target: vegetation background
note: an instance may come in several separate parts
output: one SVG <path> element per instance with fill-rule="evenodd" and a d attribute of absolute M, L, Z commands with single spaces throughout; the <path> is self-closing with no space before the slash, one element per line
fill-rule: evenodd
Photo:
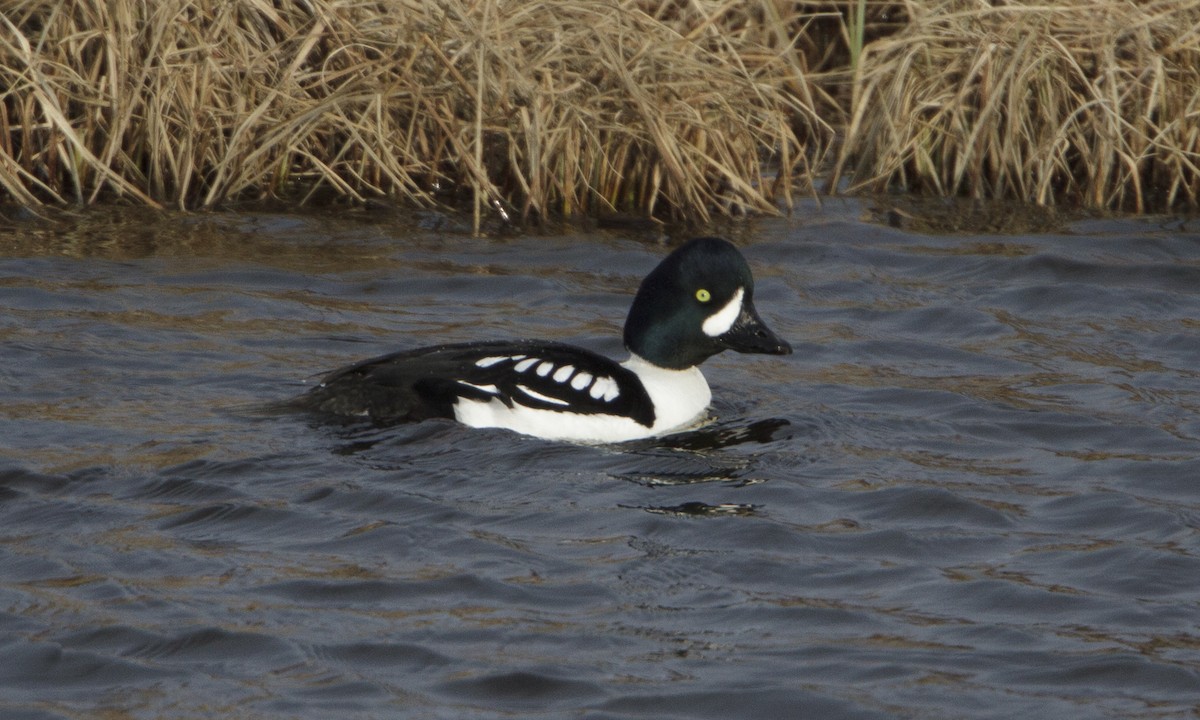
<path fill-rule="evenodd" d="M 787 211 L 796 192 L 901 190 L 1146 212 L 1200 207 L 1200 0 L 932 0 L 812 2 L 757 0 L 5 0 L 0 5 L 0 201 L 26 206 L 124 201 L 192 209 L 273 197 L 294 201 L 385 198 L 420 205 L 468 205 L 479 219 L 490 212 L 515 220 L 627 213 L 703 221 L 722 215 Z"/>

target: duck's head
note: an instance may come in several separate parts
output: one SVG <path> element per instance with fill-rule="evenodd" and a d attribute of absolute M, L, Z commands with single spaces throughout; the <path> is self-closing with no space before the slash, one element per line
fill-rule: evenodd
<path fill-rule="evenodd" d="M 704 237 L 690 240 L 667 256 L 643 281 L 632 304 L 624 329 L 624 343 L 630 351 L 657 366 L 674 369 L 690 368 L 727 348 L 745 353 L 791 354 L 791 347 L 767 327 L 758 315 L 753 304 L 753 277 L 744 257 L 733 244 L 720 238 Z"/>

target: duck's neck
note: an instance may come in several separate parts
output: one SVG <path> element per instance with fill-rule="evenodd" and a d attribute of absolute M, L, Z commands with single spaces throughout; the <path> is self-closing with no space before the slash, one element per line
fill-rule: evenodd
<path fill-rule="evenodd" d="M 633 353 L 622 365 L 636 374 L 642 383 L 654 406 L 655 420 L 650 432 L 657 435 L 682 429 L 694 423 L 702 417 L 711 400 L 711 391 L 698 366 L 677 370 L 660 367 Z"/>

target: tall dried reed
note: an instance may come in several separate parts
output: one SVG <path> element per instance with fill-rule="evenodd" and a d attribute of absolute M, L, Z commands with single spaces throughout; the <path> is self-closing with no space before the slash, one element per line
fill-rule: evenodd
<path fill-rule="evenodd" d="M 850 122 L 834 176 L 849 171 L 857 187 L 899 187 L 982 197 L 1013 197 L 1042 204 L 1068 202 L 1097 207 L 1143 210 L 1200 205 L 1200 0 L 1009 2 L 994 4 L 977 0 L 908 1 L 909 24 L 899 32 L 868 45 L 863 52 Z"/>
<path fill-rule="evenodd" d="M 5 0 L 0 6 L 0 201 L 82 203 L 117 197 L 182 207 L 211 207 L 233 199 L 336 194 L 360 200 L 382 195 L 421 205 L 467 203 L 481 225 L 484 212 L 529 218 L 623 211 L 697 220 L 748 210 L 772 212 L 811 187 L 837 131 L 842 141 L 830 185 L 847 176 L 851 188 L 889 188 L 1141 210 L 1200 205 L 1200 0 L 824 0 L 294 0 Z"/>
<path fill-rule="evenodd" d="M 233 199 L 329 189 L 357 199 L 383 194 L 422 204 L 456 199 L 522 216 L 630 211 L 700 218 L 744 210 L 773 211 L 809 180 L 833 133 L 815 112 L 817 91 L 793 45 L 806 20 L 802 6 L 775 0 L 660 2 L 641 0 L 296 0 L 8 0 L 0 13 L 0 193 L 23 204 L 93 201 L 120 196 L 147 203 L 206 208 Z"/>

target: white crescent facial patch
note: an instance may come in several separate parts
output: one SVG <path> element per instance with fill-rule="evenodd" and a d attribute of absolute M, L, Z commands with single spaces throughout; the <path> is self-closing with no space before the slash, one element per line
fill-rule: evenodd
<path fill-rule="evenodd" d="M 730 300 L 720 309 L 708 317 L 702 324 L 702 330 L 708 337 L 717 337 L 729 331 L 732 327 L 741 313 L 744 293 L 742 288 L 738 288 Z"/>

